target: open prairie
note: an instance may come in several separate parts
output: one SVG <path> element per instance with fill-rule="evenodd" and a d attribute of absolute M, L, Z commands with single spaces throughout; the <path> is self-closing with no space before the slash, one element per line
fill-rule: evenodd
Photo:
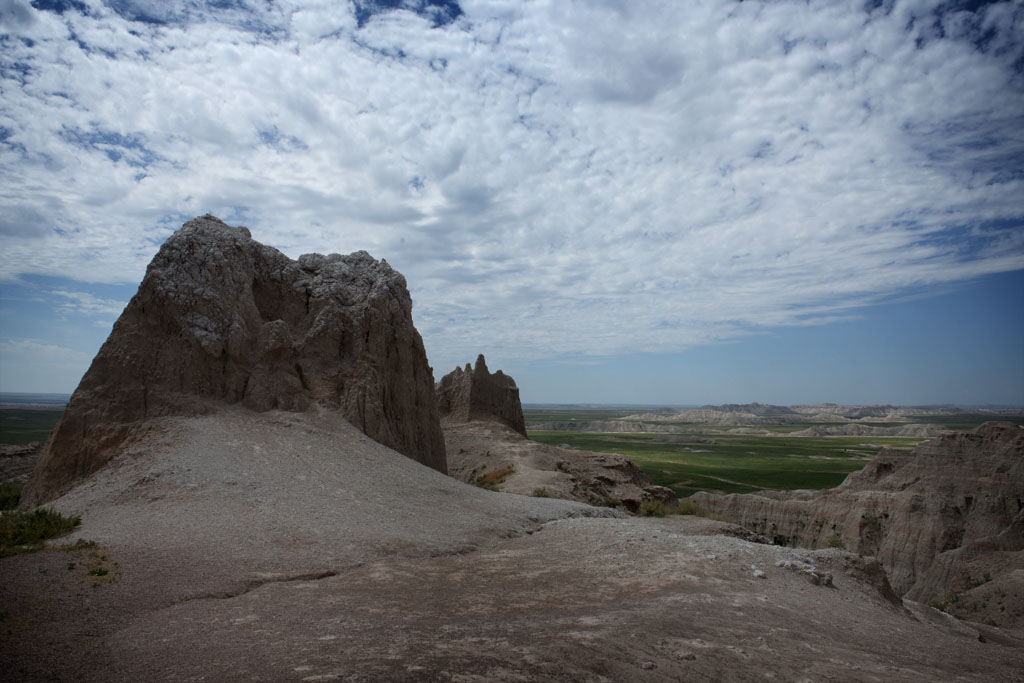
<path fill-rule="evenodd" d="M 31 408 L 19 407 L 0 407 L 0 444 L 24 445 L 33 442 L 44 442 L 65 411 L 63 405 Z"/>
<path fill-rule="evenodd" d="M 532 405 L 525 412 L 529 438 L 547 444 L 577 449 L 623 454 L 630 458 L 654 483 L 672 488 L 680 496 L 688 496 L 698 491 L 744 493 L 765 489 L 819 489 L 837 486 L 851 472 L 858 470 L 883 447 L 909 450 L 925 439 L 919 438 L 884 436 L 793 436 L 792 433 L 813 425 L 756 426 L 754 434 L 735 433 L 733 427 L 687 424 L 674 425 L 687 433 L 681 434 L 620 433 L 545 431 L 531 429 L 531 424 L 573 421 L 591 421 L 620 419 L 637 411 L 564 406 L 547 409 Z M 879 427 L 897 427 L 914 423 L 935 424 L 948 429 L 971 429 L 993 417 L 989 413 L 966 413 L 954 415 L 916 415 L 902 422 L 876 423 Z M 688 442 L 673 442 L 665 440 L 678 437 L 693 438 Z M 1004 419 L 1024 420 L 1024 416 L 1010 416 Z"/>

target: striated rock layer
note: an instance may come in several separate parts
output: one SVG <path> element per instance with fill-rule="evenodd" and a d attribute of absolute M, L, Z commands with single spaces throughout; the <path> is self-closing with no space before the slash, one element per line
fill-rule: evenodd
<path fill-rule="evenodd" d="M 362 251 L 347 256 L 307 254 L 294 261 L 278 251 L 253 240 L 247 229 L 231 227 L 211 215 L 190 220 L 161 246 L 139 287 L 72 396 L 63 418 L 42 450 L 39 463 L 23 495 L 23 505 L 35 505 L 59 495 L 83 477 L 100 468 L 129 441 L 145 432 L 150 417 L 203 414 L 219 403 L 239 404 L 256 411 L 276 409 L 302 412 L 314 404 L 339 413 L 373 439 L 435 469 L 446 472 L 444 444 L 433 395 L 433 378 L 421 339 L 412 322 L 411 301 L 403 275 Z"/>
<path fill-rule="evenodd" d="M 436 387 L 436 394 L 439 413 L 442 420 L 458 423 L 481 419 L 499 421 L 525 437 L 527 433 L 519 397 L 519 390 L 514 380 L 499 370 L 492 375 L 488 370 L 484 357 L 480 353 L 473 368 L 467 363 L 465 369 L 457 368 L 443 377 Z"/>
<path fill-rule="evenodd" d="M 862 555 L 877 556 L 884 566 L 894 590 L 912 600 L 926 602 L 954 599 L 958 586 L 1005 582 L 1008 586 L 1020 583 L 1019 569 L 1000 571 L 1013 566 L 1024 550 L 1024 429 L 1010 423 L 989 421 L 972 432 L 951 433 L 918 445 L 912 452 L 884 449 L 862 470 L 852 474 L 835 490 L 719 495 L 700 493 L 692 498 L 708 511 L 789 545 L 814 548 L 837 544 Z M 991 621 L 1024 628 L 1024 613 L 1013 607 L 993 617 Z"/>

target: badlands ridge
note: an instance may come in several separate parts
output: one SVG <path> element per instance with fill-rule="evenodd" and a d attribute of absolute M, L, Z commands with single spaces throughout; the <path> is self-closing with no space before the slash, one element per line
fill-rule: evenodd
<path fill-rule="evenodd" d="M 1024 681 L 1024 643 L 1020 629 L 963 621 L 896 592 L 886 573 L 885 554 L 919 546 L 907 540 L 916 528 L 929 535 L 931 510 L 944 516 L 943 491 L 925 493 L 926 479 L 881 458 L 860 479 L 875 482 L 845 485 L 828 500 L 767 513 L 768 503 L 725 500 L 721 512 L 773 521 L 790 546 L 762 542 L 772 532 L 694 516 L 644 518 L 581 502 L 604 496 L 639 502 L 665 495 L 614 458 L 586 463 L 595 455 L 541 448 L 525 440 L 515 381 L 487 370 L 483 359 L 434 385 L 402 276 L 366 254 L 288 257 L 253 241 L 248 232 L 204 215 L 169 237 L 72 398 L 29 483 L 24 505 L 45 504 L 83 518 L 80 528 L 45 552 L 2 558 L 0 679 L 6 680 L 285 681 Z M 1011 515 L 1008 535 L 1019 533 L 1020 429 L 1007 424 L 956 437 L 964 443 L 985 441 L 1009 482 L 986 498 L 970 487 L 955 492 L 963 518 L 961 563 L 942 560 L 948 542 L 932 548 L 954 575 L 970 562 L 977 542 L 992 552 L 1015 552 L 988 526 Z M 876 544 L 840 506 L 848 503 L 857 511 L 901 516 L 909 530 L 880 528 Z M 820 545 L 821 536 L 799 536 L 819 519 L 835 526 L 850 550 L 799 548 L 792 544 Z M 488 491 L 444 473 L 471 479 L 510 466 L 502 487 L 528 494 L 541 487 L 552 497 Z M 930 451 L 902 457 L 943 459 L 947 442 L 938 440 Z M 928 572 L 922 564 L 912 576 L 894 576 L 898 592 Z M 876 488 L 889 497 L 864 493 L 894 471 L 909 473 Z M 1019 564 L 997 573 L 1011 581 Z"/>

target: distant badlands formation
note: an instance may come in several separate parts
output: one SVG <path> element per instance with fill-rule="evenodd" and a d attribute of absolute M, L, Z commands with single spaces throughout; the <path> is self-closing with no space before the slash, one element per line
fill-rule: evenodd
<path fill-rule="evenodd" d="M 72 397 L 22 496 L 23 508 L 47 503 L 84 518 L 82 532 L 122 555 L 123 583 L 90 609 L 114 611 L 97 621 L 98 647 L 67 651 L 85 680 L 103 680 L 113 672 L 153 681 L 241 673 L 263 632 L 251 624 L 288 623 L 265 646 L 301 639 L 260 665 L 274 677 L 449 679 L 468 671 L 479 680 L 747 680 L 766 670 L 788 679 L 810 671 L 805 640 L 841 621 L 843 632 L 820 643 L 813 676 L 846 680 L 998 680 L 1024 667 L 1024 429 L 1004 422 L 927 442 L 909 454 L 886 450 L 834 491 L 695 498 L 707 510 L 748 528 L 685 516 L 652 522 L 558 498 L 635 510 L 648 499 L 674 504 L 672 491 L 655 486 L 622 456 L 556 449 L 527 440 L 515 381 L 478 360 L 433 382 L 403 276 L 365 253 L 289 258 L 209 215 L 191 220 L 166 241 Z M 371 628 L 338 626 L 338 618 L 356 619 L 363 609 L 408 636 L 398 660 L 380 650 Z M 32 656 L 33 639 L 11 632 L 25 680 L 47 677 L 48 650 Z M 4 601 L 39 579 L 30 559 L 12 558 Z M 80 627 L 11 602 L 22 623 L 54 624 L 55 632 L 74 639 Z M 467 632 L 463 655 L 456 626 L 442 638 L 435 627 L 456 617 L 460 598 L 473 599 L 459 618 L 488 617 Z M 917 601 L 949 602 L 947 611 L 1005 627 L 954 625 Z M 450 576 L 465 584 L 478 575 L 489 577 L 472 595 L 445 593 Z M 39 598 L 59 614 L 75 613 L 58 591 Z M 507 496 L 453 480 L 498 483 Z M 405 596 L 401 608 L 373 609 L 397 594 Z M 678 416 L 642 415 L 634 422 L 680 421 Z M 534 640 L 555 618 L 560 636 Z M 787 414 L 737 411 L 767 420 Z M 321 641 L 321 659 L 301 647 Z"/>
<path fill-rule="evenodd" d="M 937 436 L 944 431 L 940 426 L 928 424 L 915 424 L 887 427 L 879 424 L 904 421 L 927 410 L 927 414 L 952 414 L 955 410 L 942 408 L 918 408 L 891 406 L 849 406 L 830 404 L 787 406 L 753 403 L 711 406 L 676 412 L 639 413 L 615 420 L 578 422 L 574 421 L 543 423 L 532 425 L 536 430 L 572 431 L 685 433 L 693 429 L 682 425 L 730 426 L 746 430 L 753 426 L 770 426 L 803 425 L 816 422 L 825 423 L 794 432 L 789 432 L 788 436 L 893 436 L 923 438 Z M 771 435 L 771 431 L 763 430 L 764 435 Z M 993 412 L 994 420 L 999 413 Z"/>

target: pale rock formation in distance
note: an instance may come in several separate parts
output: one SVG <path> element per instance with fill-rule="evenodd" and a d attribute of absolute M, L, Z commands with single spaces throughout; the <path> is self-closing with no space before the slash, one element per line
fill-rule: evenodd
<path fill-rule="evenodd" d="M 21 499 L 26 507 L 57 497 L 82 478 L 100 468 L 155 417 L 203 414 L 222 404 L 239 404 L 256 411 L 276 410 L 303 411 L 314 405 L 337 412 L 373 439 L 441 472 L 447 472 L 444 445 L 433 395 L 433 378 L 421 339 L 411 320 L 412 302 L 402 275 L 362 250 L 347 256 L 307 254 L 294 261 L 275 249 L 254 241 L 248 229 L 229 226 L 210 214 L 189 221 L 167 240 L 149 265 L 145 277 L 71 398 L 63 418 L 44 446 L 38 465 Z"/>

